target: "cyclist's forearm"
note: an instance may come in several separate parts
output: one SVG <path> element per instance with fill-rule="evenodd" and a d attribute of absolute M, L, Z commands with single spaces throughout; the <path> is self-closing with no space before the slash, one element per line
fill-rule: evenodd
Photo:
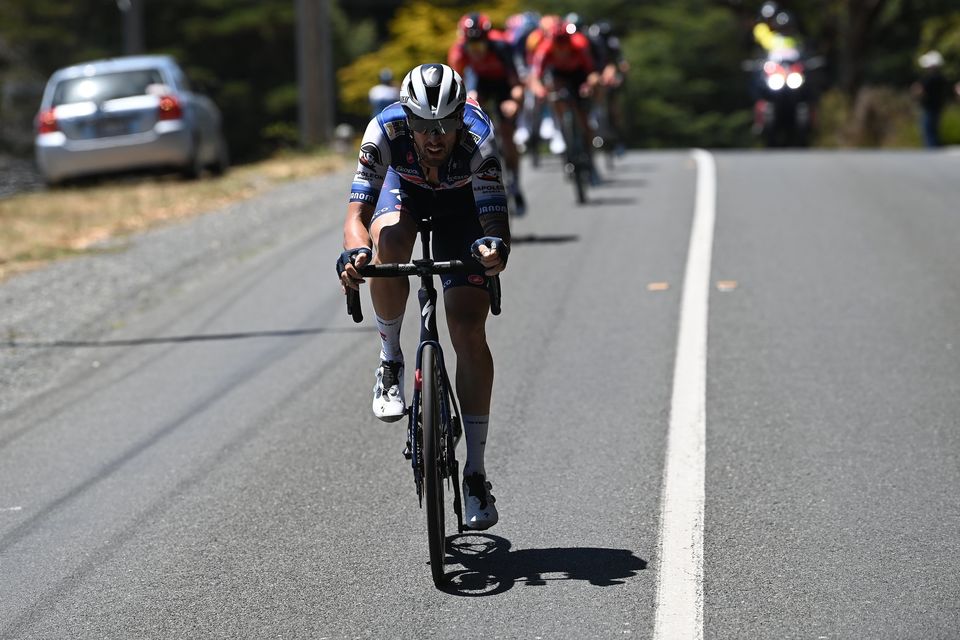
<path fill-rule="evenodd" d="M 503 215 L 490 214 L 481 217 L 481 225 L 486 236 L 499 237 L 509 244 L 511 239 L 510 235 L 509 220 L 507 216 Z"/>
<path fill-rule="evenodd" d="M 372 205 L 361 202 L 351 202 L 348 206 L 347 212 L 344 224 L 344 248 L 349 249 L 365 246 L 370 247 L 370 238 L 368 230 L 371 220 L 374 208 Z"/>

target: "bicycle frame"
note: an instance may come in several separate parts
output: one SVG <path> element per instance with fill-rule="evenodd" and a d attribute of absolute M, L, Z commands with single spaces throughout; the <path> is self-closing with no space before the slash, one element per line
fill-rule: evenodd
<path fill-rule="evenodd" d="M 416 368 L 414 390 L 408 413 L 408 445 L 419 502 L 422 509 L 423 495 L 423 458 L 420 449 L 423 440 L 419 435 L 421 413 L 420 408 L 422 392 L 422 353 L 426 345 L 434 345 L 440 375 L 437 380 L 440 402 L 441 436 L 445 444 L 444 450 L 441 454 L 444 475 L 453 486 L 455 495 L 454 508 L 457 516 L 459 533 L 463 533 L 462 502 L 457 481 L 459 466 L 455 456 L 455 448 L 459 440 L 461 419 L 455 396 L 452 392 L 437 327 L 436 318 L 437 291 L 434 285 L 432 272 L 420 271 L 421 286 L 417 293 L 420 309 L 420 338 L 416 356 Z M 418 224 L 423 255 L 430 256 L 430 222 L 422 219 Z M 412 265 L 428 268 L 435 264 L 431 259 L 413 260 Z"/>
<path fill-rule="evenodd" d="M 411 460 L 419 504 L 423 506 L 424 465 L 421 434 L 422 354 L 426 345 L 431 345 L 436 355 L 438 373 L 437 380 L 440 414 L 441 437 L 444 445 L 440 453 L 443 475 L 454 488 L 454 510 L 457 516 L 459 533 L 464 531 L 459 477 L 459 465 L 455 455 L 455 449 L 462 432 L 459 407 L 448 376 L 436 322 L 436 309 L 438 294 L 432 276 L 447 273 L 483 273 L 483 268 L 479 262 L 469 263 L 458 260 L 437 262 L 425 257 L 430 255 L 430 234 L 432 227 L 430 219 L 420 218 L 417 223 L 424 258 L 412 260 L 409 264 L 387 264 L 367 265 L 358 269 L 363 277 L 393 277 L 418 276 L 421 281 L 418 297 L 420 309 L 420 339 L 417 351 L 414 391 L 408 411 L 407 449 L 403 454 Z M 487 280 L 492 315 L 499 315 L 501 311 L 499 275 Z M 348 312 L 358 324 L 363 320 L 358 290 L 348 289 L 346 299 Z"/>

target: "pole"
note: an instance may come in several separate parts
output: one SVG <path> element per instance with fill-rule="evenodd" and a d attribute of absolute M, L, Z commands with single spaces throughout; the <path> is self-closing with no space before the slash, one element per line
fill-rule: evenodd
<path fill-rule="evenodd" d="M 137 55 L 145 53 L 145 30 L 143 6 L 143 0 L 117 0 L 117 8 L 121 11 L 123 24 L 123 54 L 128 55 Z"/>
<path fill-rule="evenodd" d="M 299 92 L 299 121 L 301 146 L 307 148 L 327 143 L 332 139 L 334 112 L 334 93 L 332 51 L 332 36 L 330 24 L 330 0 L 295 0 L 297 21 L 297 56 Z"/>

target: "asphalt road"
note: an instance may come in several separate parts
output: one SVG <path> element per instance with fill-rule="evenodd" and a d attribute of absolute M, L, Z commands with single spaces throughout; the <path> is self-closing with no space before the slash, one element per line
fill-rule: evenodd
<path fill-rule="evenodd" d="M 515 246 L 504 280 L 503 314 L 487 323 L 497 369 L 487 463 L 502 521 L 488 532 L 454 539 L 447 567 L 452 586 L 440 592 L 430 582 L 425 530 L 403 449 L 404 427 L 376 422 L 368 409 L 379 340 L 370 322 L 358 327 L 347 318 L 334 274 L 349 175 L 336 175 L 293 185 L 252 201 L 0 285 L 0 638 L 651 638 L 657 613 L 661 504 L 682 291 L 696 194 L 697 167 L 688 151 L 628 154 L 582 207 L 553 163 L 524 175 L 531 213 L 514 224 Z M 703 520 L 702 636 L 709 638 L 955 638 L 960 627 L 960 250 L 960 156 L 953 153 L 726 153 L 716 153 L 717 188 L 708 320 Z M 404 330 L 404 353 L 415 353 L 416 324 Z"/>

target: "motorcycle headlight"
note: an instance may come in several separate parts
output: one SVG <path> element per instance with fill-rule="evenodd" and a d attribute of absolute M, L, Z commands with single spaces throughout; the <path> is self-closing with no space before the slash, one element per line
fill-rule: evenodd
<path fill-rule="evenodd" d="M 804 78 L 802 74 L 797 72 L 793 72 L 788 74 L 786 78 L 786 85 L 791 89 L 798 89 L 804 82 Z"/>
<path fill-rule="evenodd" d="M 774 74 L 767 77 L 767 84 L 768 88 L 774 91 L 778 91 L 782 89 L 786 84 L 786 80 L 784 76 L 780 74 Z"/>

